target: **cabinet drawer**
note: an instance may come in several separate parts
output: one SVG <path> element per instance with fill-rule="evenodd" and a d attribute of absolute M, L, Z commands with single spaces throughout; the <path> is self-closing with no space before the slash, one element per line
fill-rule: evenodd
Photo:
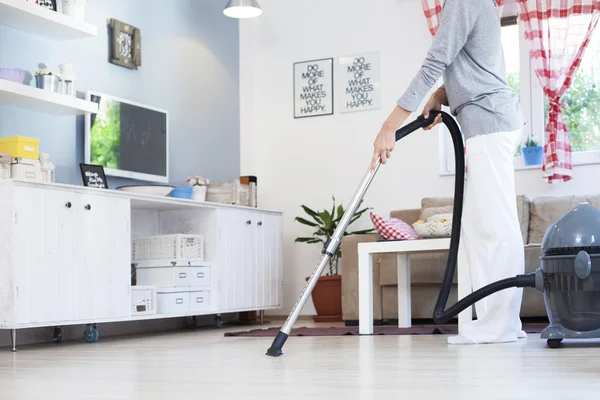
<path fill-rule="evenodd" d="M 210 287 L 211 282 L 210 275 L 210 267 L 191 267 L 186 269 L 190 270 L 189 271 L 189 277 L 188 282 L 189 286 L 196 287 Z"/>
<path fill-rule="evenodd" d="M 193 291 L 189 293 L 190 311 L 195 312 L 201 312 L 210 310 L 210 295 L 209 291 Z"/>
<path fill-rule="evenodd" d="M 169 287 L 210 287 L 210 267 L 162 267 L 160 268 L 138 268 L 136 271 L 136 281 L 138 285 L 146 286 Z"/>
<path fill-rule="evenodd" d="M 166 267 L 164 268 L 138 268 L 136 271 L 136 279 L 137 285 L 146 286 L 169 287 L 185 287 L 190 286 L 189 281 L 191 274 L 191 269 L 188 267 Z"/>
<path fill-rule="evenodd" d="M 190 293 L 183 291 L 166 291 L 160 288 L 157 292 L 157 310 L 158 314 L 184 314 L 190 311 Z"/>

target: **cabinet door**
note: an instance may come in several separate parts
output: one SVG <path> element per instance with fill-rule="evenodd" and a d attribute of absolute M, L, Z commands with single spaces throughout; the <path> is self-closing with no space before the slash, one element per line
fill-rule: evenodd
<path fill-rule="evenodd" d="M 78 205 L 82 226 L 82 241 L 80 256 L 80 270 L 79 279 L 81 292 L 80 301 L 80 309 L 84 319 L 94 318 L 98 319 L 130 316 L 131 238 L 129 225 L 130 217 L 130 209 L 129 200 L 96 194 L 92 195 L 81 195 L 81 201 Z"/>
<path fill-rule="evenodd" d="M 281 284 L 282 280 L 281 261 L 281 222 L 279 216 L 270 214 L 259 214 L 258 217 L 256 237 L 256 259 L 257 283 L 256 289 L 257 303 L 257 307 L 276 307 L 281 305 Z"/>
<path fill-rule="evenodd" d="M 252 282 L 253 271 L 255 263 L 255 233 L 252 221 L 252 213 L 244 210 L 226 209 L 228 210 L 219 210 L 219 231 L 218 272 L 219 287 L 218 306 L 221 311 L 245 309 L 252 307 L 251 293 L 256 284 Z"/>
<path fill-rule="evenodd" d="M 73 320 L 78 318 L 77 308 L 79 292 L 74 281 L 79 234 L 77 217 L 74 209 L 79 197 L 66 191 L 24 187 L 15 187 L 15 238 L 14 261 L 16 276 L 17 295 L 16 304 L 16 323 L 42 323 Z"/>

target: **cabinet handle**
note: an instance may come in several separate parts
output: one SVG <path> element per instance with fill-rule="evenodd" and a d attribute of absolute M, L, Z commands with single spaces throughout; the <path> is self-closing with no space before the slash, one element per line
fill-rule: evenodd
<path fill-rule="evenodd" d="M 186 273 L 180 273 L 179 276 L 179 278 L 186 278 Z"/>
<path fill-rule="evenodd" d="M 197 303 L 203 303 L 203 297 L 197 297 Z"/>
<path fill-rule="evenodd" d="M 204 278 L 204 273 L 202 272 L 198 272 L 197 275 L 198 278 Z"/>
<path fill-rule="evenodd" d="M 91 204 L 90 206 L 89 204 L 85 206 L 85 209 L 90 210 L 91 210 Z"/>
<path fill-rule="evenodd" d="M 260 221 L 256 224 L 259 226 L 262 226 L 262 221 Z"/>
<path fill-rule="evenodd" d="M 176 300 L 176 304 L 183 304 L 183 298 L 177 298 Z"/>
<path fill-rule="evenodd" d="M 68 202 L 64 205 L 68 208 L 71 208 L 72 207 L 72 203 L 70 202 Z"/>
<path fill-rule="evenodd" d="M 251 224 L 251 220 L 249 220 L 245 222 L 247 223 L 245 224 L 250 225 Z"/>

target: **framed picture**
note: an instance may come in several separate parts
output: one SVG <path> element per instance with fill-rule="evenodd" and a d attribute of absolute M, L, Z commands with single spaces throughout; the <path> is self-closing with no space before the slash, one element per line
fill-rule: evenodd
<path fill-rule="evenodd" d="M 380 92 L 380 52 L 365 53 L 343 56 L 338 58 L 336 70 L 336 89 L 337 109 L 342 113 L 354 112 L 378 109 L 381 107 Z"/>
<path fill-rule="evenodd" d="M 97 165 L 87 164 L 81 163 L 80 166 L 83 182 L 84 186 L 89 187 L 105 189 L 108 189 L 107 181 L 104 170 L 103 166 Z"/>
<path fill-rule="evenodd" d="M 37 3 L 40 6 L 48 9 L 52 11 L 57 11 L 57 5 L 56 0 L 38 0 Z"/>
<path fill-rule="evenodd" d="M 114 64 L 131 69 L 137 69 L 141 64 L 141 33 L 139 29 L 135 27 L 115 19 L 111 19 L 110 24 L 110 57 L 109 61 Z"/>
<path fill-rule="evenodd" d="M 294 63 L 293 67 L 294 83 L 294 118 L 300 118 L 327 115 L 333 115 L 333 58 L 321 59 Z"/>

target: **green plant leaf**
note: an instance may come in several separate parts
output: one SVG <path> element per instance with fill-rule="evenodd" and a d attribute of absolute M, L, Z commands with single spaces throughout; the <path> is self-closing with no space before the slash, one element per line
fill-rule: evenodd
<path fill-rule="evenodd" d="M 367 234 L 375 232 L 375 230 L 373 229 L 367 229 L 365 230 L 361 230 L 348 233 L 348 235 L 358 235 Z"/>
<path fill-rule="evenodd" d="M 332 196 L 333 203 L 331 211 L 331 215 L 332 221 L 335 217 L 335 210 L 336 206 L 335 197 Z"/>
<path fill-rule="evenodd" d="M 323 222 L 318 213 L 315 211 L 304 205 L 302 205 L 303 210 L 314 219 L 318 223 L 323 223 Z"/>
<path fill-rule="evenodd" d="M 303 237 L 295 239 L 295 242 L 302 243 L 310 243 L 308 244 L 323 242 L 320 239 L 312 237 Z"/>
<path fill-rule="evenodd" d="M 307 225 L 313 227 L 317 227 L 318 225 L 318 224 L 311 222 L 301 217 L 296 217 L 296 221 L 305 225 Z"/>
<path fill-rule="evenodd" d="M 330 227 L 331 226 L 333 221 L 332 218 L 331 214 L 326 210 L 325 210 L 319 214 L 324 223 L 324 224 L 326 227 Z"/>

